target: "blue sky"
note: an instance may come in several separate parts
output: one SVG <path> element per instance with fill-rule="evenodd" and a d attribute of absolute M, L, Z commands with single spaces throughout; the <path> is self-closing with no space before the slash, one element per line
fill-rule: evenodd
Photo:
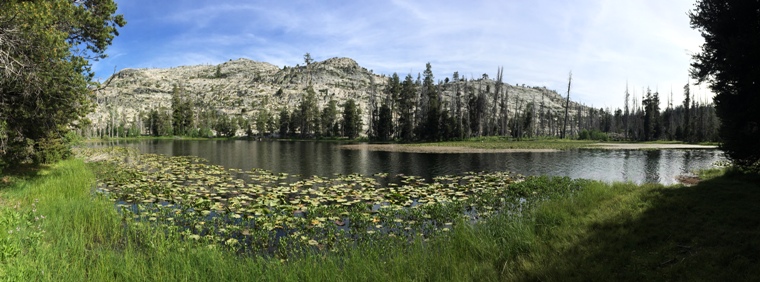
<path fill-rule="evenodd" d="M 232 59 L 243 58 L 267 62 L 280 66 L 302 64 L 306 51 L 319 61 L 334 57 L 351 57 L 362 66 L 381 74 L 418 74 L 429 61 L 436 79 L 442 80 L 457 71 L 466 77 L 495 76 L 498 66 L 504 66 L 504 82 L 548 87 L 566 93 L 568 72 L 573 72 L 571 99 L 599 107 L 622 107 L 626 82 L 639 98 L 646 87 L 659 90 L 663 106 L 672 89 L 675 103 L 682 101 L 683 86 L 687 81 L 691 54 L 698 52 L 703 41 L 698 32 L 690 29 L 687 13 L 693 6 L 693 0 L 647 0 L 625 1 L 608 0 L 552 1 L 547 0 L 441 1 L 418 0 L 414 1 L 260 1 L 202 0 L 180 1 L 116 0 L 128 23 L 108 50 L 109 58 L 94 63 L 94 69 L 101 80 L 123 68 L 163 68 L 183 65 L 216 64 Z M 712 97 L 705 86 L 692 86 L 692 92 L 706 101 Z"/>

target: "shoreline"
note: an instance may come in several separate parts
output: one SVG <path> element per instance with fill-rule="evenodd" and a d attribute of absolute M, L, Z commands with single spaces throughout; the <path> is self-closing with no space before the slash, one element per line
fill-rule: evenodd
<path fill-rule="evenodd" d="M 492 149 L 476 148 L 461 146 L 411 146 L 404 144 L 368 144 L 354 144 L 340 145 L 339 148 L 346 150 L 365 150 L 374 151 L 395 152 L 418 153 L 441 153 L 445 154 L 468 153 L 510 153 L 533 152 L 558 152 L 561 150 L 548 148 L 542 149 Z"/>
<path fill-rule="evenodd" d="M 600 149 L 623 150 L 639 150 L 654 149 L 658 150 L 665 149 L 717 149 L 719 146 L 709 145 L 685 144 L 667 144 L 645 143 L 595 143 L 589 145 L 588 149 Z"/>
<path fill-rule="evenodd" d="M 428 145 L 420 146 L 405 144 L 352 144 L 340 145 L 339 148 L 345 150 L 362 150 L 392 152 L 417 153 L 435 153 L 446 154 L 469 153 L 523 153 L 527 152 L 540 153 L 548 153 L 562 151 L 558 149 L 546 148 L 511 148 L 499 149 L 477 148 L 461 146 Z M 717 149 L 717 146 L 688 144 L 652 144 L 644 143 L 640 144 L 634 143 L 594 143 L 580 148 L 584 149 L 626 150 L 652 150 L 675 149 Z"/>

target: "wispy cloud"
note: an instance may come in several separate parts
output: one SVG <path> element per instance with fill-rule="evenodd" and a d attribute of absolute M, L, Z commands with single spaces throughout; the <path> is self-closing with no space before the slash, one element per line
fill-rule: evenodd
<path fill-rule="evenodd" d="M 681 89 L 687 78 L 690 54 L 697 51 L 702 41 L 697 32 L 690 30 L 686 14 L 691 5 L 689 0 L 659 1 L 617 1 L 595 0 L 569 1 L 403 1 L 258 1 L 254 3 L 228 0 L 208 1 L 156 1 L 137 0 L 121 3 L 120 10 L 129 22 L 115 41 L 112 50 L 118 54 L 97 64 L 96 70 L 108 75 L 113 67 L 166 67 L 191 64 L 216 63 L 240 57 L 269 62 L 281 66 L 302 63 L 302 55 L 308 51 L 318 61 L 336 56 L 350 57 L 377 73 L 415 73 L 423 71 L 426 62 L 431 62 L 436 78 L 442 79 L 457 71 L 466 76 L 480 77 L 484 73 L 494 76 L 498 66 L 504 66 L 506 82 L 548 87 L 562 92 L 566 89 L 568 72 L 573 71 L 572 96 L 588 105 L 622 107 L 626 81 L 637 89 L 648 86 L 669 94 L 671 84 L 676 91 L 675 99 L 681 99 Z"/>

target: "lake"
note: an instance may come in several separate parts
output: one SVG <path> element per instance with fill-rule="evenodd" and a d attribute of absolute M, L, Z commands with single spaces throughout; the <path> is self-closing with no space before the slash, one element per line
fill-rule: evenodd
<path fill-rule="evenodd" d="M 450 154 L 389 152 L 362 150 L 344 150 L 339 148 L 339 143 L 309 141 L 256 141 L 234 140 L 143 140 L 137 141 L 102 142 L 95 145 L 117 145 L 137 148 L 143 153 L 163 154 L 173 156 L 197 156 L 224 167 L 246 170 L 261 168 L 277 173 L 283 172 L 305 176 L 317 175 L 322 176 L 357 173 L 365 175 L 380 173 L 414 175 L 430 179 L 436 176 L 459 174 L 471 171 L 509 171 L 515 174 L 565 176 L 606 181 L 625 181 L 670 184 L 676 183 L 675 176 L 697 170 L 712 167 L 715 162 L 725 160 L 722 151 L 714 149 L 676 150 L 619 150 L 581 149 L 556 152 L 504 153 L 472 153 Z"/>

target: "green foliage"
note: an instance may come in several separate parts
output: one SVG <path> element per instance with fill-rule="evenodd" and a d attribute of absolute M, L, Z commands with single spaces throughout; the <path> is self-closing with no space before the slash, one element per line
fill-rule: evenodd
<path fill-rule="evenodd" d="M 384 102 L 379 109 L 378 118 L 377 122 L 375 123 L 376 129 L 375 131 L 377 135 L 376 138 L 380 141 L 386 141 L 390 140 L 393 133 L 393 125 L 391 108 Z"/>
<path fill-rule="evenodd" d="M 288 135 L 290 126 L 290 116 L 287 110 L 286 109 L 282 109 L 279 114 L 279 133 L 280 137 L 285 137 Z"/>
<path fill-rule="evenodd" d="M 223 78 L 224 76 L 221 71 L 221 65 L 217 65 L 216 70 L 214 76 L 214 78 Z"/>
<path fill-rule="evenodd" d="M 650 89 L 647 89 L 646 95 L 641 103 L 643 103 L 645 112 L 644 117 L 644 140 L 646 141 L 655 140 L 659 139 L 661 130 L 660 129 L 660 123 L 659 114 L 660 108 L 659 93 L 657 92 L 652 93 Z"/>
<path fill-rule="evenodd" d="M 173 134 L 172 125 L 172 118 L 171 114 L 169 110 L 163 107 L 157 109 L 152 109 L 149 114 L 148 118 L 145 125 L 149 129 L 152 136 L 169 136 Z"/>
<path fill-rule="evenodd" d="M 180 87 L 174 86 L 172 93 L 172 126 L 174 135 L 183 136 L 188 136 L 192 135 L 191 132 L 195 130 L 194 127 L 193 117 L 194 107 L 192 101 L 184 97 L 184 90 Z"/>
<path fill-rule="evenodd" d="M 584 129 L 579 134 L 578 139 L 581 140 L 590 140 L 603 141 L 607 141 L 609 140 L 609 136 L 605 133 L 597 130 L 593 130 L 589 131 Z"/>
<path fill-rule="evenodd" d="M 257 114 L 255 123 L 256 125 L 256 129 L 260 136 L 262 136 L 269 131 L 270 126 L 268 125 L 273 122 L 274 117 L 267 110 L 263 109 L 259 110 L 258 114 Z"/>
<path fill-rule="evenodd" d="M 425 119 L 419 126 L 417 130 L 419 138 L 426 141 L 438 141 L 442 139 L 441 120 L 441 102 L 438 96 L 438 92 L 434 84 L 434 79 L 430 63 L 427 63 L 424 73 L 424 79 L 422 87 L 422 91 L 427 98 L 427 106 L 426 104 L 427 111 L 425 115 Z"/>
<path fill-rule="evenodd" d="M 356 103 L 353 99 L 349 99 L 344 103 L 343 108 L 343 118 L 342 125 L 343 135 L 351 139 L 358 137 L 362 128 L 361 109 L 359 109 Z"/>
<path fill-rule="evenodd" d="M 693 61 L 691 65 L 691 76 L 700 82 L 707 82 L 715 95 L 714 99 L 717 115 L 721 121 L 719 132 L 722 142 L 721 147 L 729 158 L 737 165 L 748 168 L 760 166 L 760 147 L 757 142 L 760 138 L 760 71 L 757 67 L 760 63 L 760 53 L 752 51 L 760 49 L 760 22 L 756 19 L 760 18 L 760 1 L 731 1 L 701 0 L 696 3 L 694 10 L 689 13 L 692 28 L 697 29 L 705 40 L 700 53 L 693 55 Z"/>
<path fill-rule="evenodd" d="M 319 121 L 319 110 L 317 106 L 316 98 L 316 94 L 313 89 L 314 88 L 310 86 L 306 89 L 306 93 L 303 97 L 298 107 L 298 118 L 301 137 L 311 136 L 317 128 Z"/>
<path fill-rule="evenodd" d="M 225 114 L 222 114 L 218 116 L 214 129 L 217 133 L 217 136 L 234 137 L 238 128 L 238 123 L 232 118 L 231 118 Z"/>
<path fill-rule="evenodd" d="M 399 119 L 400 135 L 400 139 L 403 141 L 410 141 L 414 140 L 414 118 L 415 98 L 417 90 L 417 85 L 413 82 L 411 74 L 408 74 L 405 78 L 401 86 L 401 90 L 399 96 L 399 109 L 400 115 Z"/>
<path fill-rule="evenodd" d="M 339 134 L 338 129 L 338 125 L 337 118 L 338 114 L 337 103 L 333 98 L 328 103 L 323 109 L 320 116 L 320 120 L 321 132 L 322 136 L 329 137 L 335 136 Z"/>
<path fill-rule="evenodd" d="M 106 57 L 104 51 L 118 33 L 115 29 L 125 25 L 122 15 L 114 15 L 117 5 L 111 0 L 97 0 L 75 1 L 58 0 L 44 1 L 0 1 L 0 68 L 4 72 L 0 79 L 0 118 L 5 125 L 5 130 L 0 133 L 8 141 L 0 143 L 3 160 L 10 164 L 53 161 L 67 155 L 64 137 L 71 128 L 78 125 L 81 118 L 91 110 L 92 76 L 89 60 Z"/>

